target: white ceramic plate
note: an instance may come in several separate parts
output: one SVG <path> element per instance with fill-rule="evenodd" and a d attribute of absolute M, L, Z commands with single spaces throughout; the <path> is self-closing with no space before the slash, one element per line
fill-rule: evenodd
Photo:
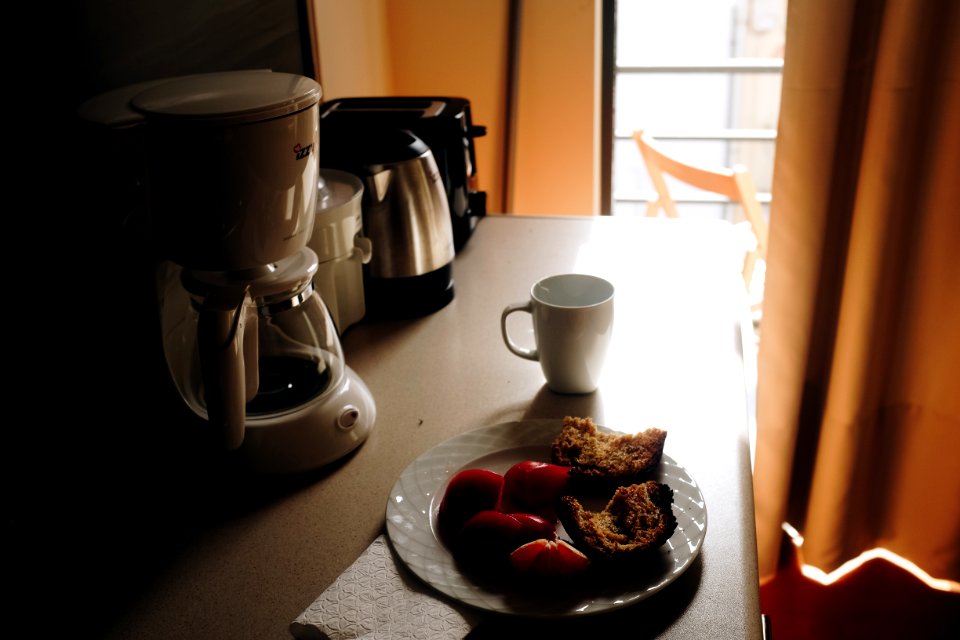
<path fill-rule="evenodd" d="M 707 517 L 704 499 L 696 483 L 686 470 L 667 455 L 663 455 L 659 471 L 653 478 L 669 485 L 674 491 L 674 513 L 678 522 L 676 531 L 651 562 L 642 570 L 597 584 L 585 579 L 563 592 L 546 595 L 479 584 L 460 572 L 447 548 L 441 543 L 436 530 L 437 510 L 449 479 L 465 468 L 484 468 L 503 473 L 513 464 L 525 459 L 549 461 L 550 445 L 562 428 L 562 420 L 554 419 L 511 422 L 471 430 L 437 445 L 421 455 L 405 469 L 391 491 L 386 508 L 387 534 L 400 559 L 418 577 L 442 593 L 458 601 L 480 609 L 515 615 L 556 617 L 597 613 L 629 605 L 649 597 L 675 581 L 693 562 L 699 553 L 706 531 Z"/>

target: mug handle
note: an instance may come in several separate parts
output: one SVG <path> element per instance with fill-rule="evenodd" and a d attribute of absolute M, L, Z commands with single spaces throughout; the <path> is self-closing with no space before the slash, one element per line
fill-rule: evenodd
<path fill-rule="evenodd" d="M 506 324 L 508 316 L 512 313 L 520 311 L 532 314 L 532 301 L 528 301 L 524 303 L 516 303 L 508 305 L 503 311 L 501 317 L 501 332 L 504 343 L 511 352 L 520 357 L 531 360 L 539 360 L 539 353 L 537 348 L 529 349 L 524 348 L 518 345 L 511 340 L 508 334 Z"/>

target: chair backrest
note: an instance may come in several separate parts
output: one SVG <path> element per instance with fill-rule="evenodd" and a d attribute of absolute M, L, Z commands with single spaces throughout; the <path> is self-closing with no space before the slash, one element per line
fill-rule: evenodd
<path fill-rule="evenodd" d="M 758 199 L 751 173 L 745 165 L 738 164 L 731 168 L 705 168 L 688 163 L 666 154 L 652 137 L 643 130 L 633 131 L 633 137 L 640 151 L 657 194 L 656 198 L 648 203 L 646 215 L 657 216 L 661 207 L 668 217 L 678 217 L 676 205 L 670 194 L 664 176 L 669 175 L 676 179 L 699 189 L 722 195 L 741 206 L 755 238 L 755 247 L 746 254 L 742 271 L 746 287 L 750 288 L 757 259 L 766 259 L 768 226 Z"/>

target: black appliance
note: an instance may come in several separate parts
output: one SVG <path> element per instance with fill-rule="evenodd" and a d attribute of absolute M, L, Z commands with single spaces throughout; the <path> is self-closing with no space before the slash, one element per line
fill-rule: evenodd
<path fill-rule="evenodd" d="M 434 157 L 448 198 L 455 250 L 459 251 L 468 241 L 479 219 L 486 215 L 486 193 L 477 189 L 474 138 L 484 136 L 487 128 L 473 124 L 469 100 L 453 97 L 412 96 L 408 97 L 357 97 L 331 100 L 320 104 L 320 162 L 322 167 L 357 173 L 368 164 L 368 158 L 362 157 L 363 150 L 371 147 L 366 143 L 390 130 L 408 130 L 427 145 Z"/>

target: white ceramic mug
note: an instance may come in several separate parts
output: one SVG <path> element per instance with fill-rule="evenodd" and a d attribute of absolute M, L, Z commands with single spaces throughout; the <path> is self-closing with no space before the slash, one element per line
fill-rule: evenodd
<path fill-rule="evenodd" d="M 531 286 L 529 302 L 510 304 L 502 311 L 501 330 L 504 343 L 511 352 L 525 359 L 539 361 L 548 385 L 554 391 L 561 393 L 588 393 L 596 391 L 613 329 L 614 287 L 610 282 L 595 276 L 580 274 L 563 274 L 544 278 Z M 508 336 L 507 317 L 518 310 L 531 314 L 536 346 L 532 349 L 521 347 Z"/>

